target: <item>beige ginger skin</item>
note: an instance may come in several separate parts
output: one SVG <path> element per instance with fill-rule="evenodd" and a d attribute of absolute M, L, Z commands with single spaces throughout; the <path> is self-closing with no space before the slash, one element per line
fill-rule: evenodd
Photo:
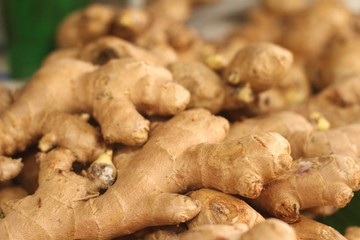
<path fill-rule="evenodd" d="M 0 144 L 0 155 L 10 155 L 19 150 L 23 150 L 43 133 L 49 117 L 62 113 L 89 113 L 98 121 L 101 127 L 102 136 L 109 142 L 117 142 L 132 145 L 143 144 L 147 139 L 149 127 L 149 121 L 142 117 L 139 112 L 151 115 L 157 114 L 162 115 L 173 115 L 184 109 L 188 103 L 190 96 L 187 90 L 173 82 L 171 74 L 165 69 L 141 60 L 127 59 L 114 60 L 98 69 L 91 64 L 72 59 L 65 59 L 44 66 L 37 72 L 18 97 L 16 102 L 0 116 L 0 128 L 3 135 Z M 59 89 L 63 90 L 60 96 Z M 51 131 L 57 129 L 52 127 Z"/>
<path fill-rule="evenodd" d="M 40 157 L 39 189 L 34 194 L 15 202 L 4 209 L 5 217 L 0 223 L 0 239 L 22 239 L 31 235 L 35 239 L 69 239 L 105 239 L 134 232 L 148 226 L 163 225 L 173 225 L 192 219 L 200 210 L 199 206 L 190 198 L 176 193 L 196 188 L 209 187 L 229 193 L 256 197 L 260 193 L 255 191 L 262 183 L 254 183 L 254 179 L 262 178 L 264 184 L 283 174 L 291 163 L 290 152 L 288 142 L 278 134 L 272 133 L 251 136 L 225 143 L 220 143 L 225 137 L 229 125 L 225 119 L 213 116 L 205 110 L 193 110 L 183 112 L 155 129 L 151 138 L 123 169 L 118 171 L 117 181 L 102 195 L 98 197 L 97 188 L 92 181 L 71 171 L 72 164 L 76 159 L 69 150 L 58 148 Z M 242 165 L 248 160 L 256 158 L 260 153 L 269 166 L 259 166 L 246 174 L 247 178 L 238 176 L 244 176 Z M 58 212 L 48 215 L 56 203 Z M 15 221 L 23 227 L 21 231 L 11 223 Z M 222 181 L 214 180 L 214 176 L 223 176 Z M 229 184 L 234 179 L 241 179 L 235 184 Z M 44 221 L 38 216 L 51 216 Z M 62 225 L 57 224 L 60 212 Z M 108 204 L 114 206 L 109 209 Z"/>

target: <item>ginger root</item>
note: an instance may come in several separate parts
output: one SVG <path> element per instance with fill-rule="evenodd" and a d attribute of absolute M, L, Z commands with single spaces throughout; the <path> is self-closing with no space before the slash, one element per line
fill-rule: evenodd
<path fill-rule="evenodd" d="M 300 218 L 299 222 L 291 224 L 291 227 L 295 230 L 298 240 L 330 240 L 328 239 L 337 240 L 346 240 L 344 236 L 342 235 L 332 227 L 326 225 L 311 219 L 304 216 L 300 216 Z"/>
<path fill-rule="evenodd" d="M 171 74 L 164 68 L 139 60 L 129 59 L 114 60 L 96 70 L 91 64 L 72 59 L 64 59 L 43 66 L 21 92 L 16 101 L 0 118 L 0 131 L 4 137 L 0 141 L 0 155 L 10 155 L 19 150 L 23 150 L 38 138 L 52 113 L 58 112 L 69 113 L 89 113 L 97 120 L 101 127 L 102 136 L 109 142 L 117 142 L 132 145 L 143 144 L 147 139 L 149 124 L 137 111 L 150 115 L 170 115 L 175 114 L 184 109 L 188 103 L 190 97 L 187 90 L 173 82 Z M 61 131 L 57 132 L 56 128 L 50 128 L 50 134 L 45 135 L 40 144 L 43 149 L 48 150 L 54 142 L 58 144 L 56 135 L 62 135 Z M 61 119 L 54 118 L 61 125 Z M 91 137 L 98 139 L 94 132 Z M 58 89 L 62 89 L 60 96 Z M 60 127 L 64 129 L 65 125 Z"/>
<path fill-rule="evenodd" d="M 360 227 L 354 226 L 350 227 L 348 227 L 345 231 L 345 236 L 347 240 L 359 240 L 360 238 Z"/>
<path fill-rule="evenodd" d="M 326 206 L 331 205 L 340 208 L 344 207 L 353 197 L 353 191 L 358 191 L 360 188 L 360 166 L 357 159 L 350 156 L 342 155 L 332 155 L 313 158 L 309 158 L 299 159 L 293 162 L 292 169 L 284 176 L 267 185 L 265 189 L 262 193 L 259 198 L 251 200 L 252 203 L 275 216 L 287 222 L 292 223 L 299 220 L 300 210 L 320 206 Z M 311 196 L 308 193 L 310 188 L 312 192 Z"/>
<path fill-rule="evenodd" d="M 186 223 L 188 227 L 192 229 L 197 226 L 209 224 L 231 224 L 240 223 L 244 224 L 250 228 L 255 225 L 265 220 L 262 216 L 242 200 L 227 194 L 222 193 L 214 190 L 208 189 L 202 189 L 189 193 L 188 195 L 191 198 L 198 201 L 201 209 L 199 214 L 194 218 Z"/>
<path fill-rule="evenodd" d="M 269 89 L 277 84 L 280 79 L 284 78 L 292 63 L 293 59 L 292 53 L 281 47 L 271 43 L 267 43 L 256 43 L 248 45 L 239 51 L 229 65 L 225 70 L 224 76 L 228 83 L 235 85 L 249 83 L 254 92 L 260 92 Z"/>
<path fill-rule="evenodd" d="M 207 109 L 213 113 L 217 113 L 222 109 L 225 96 L 225 92 L 224 85 L 222 81 L 219 76 L 204 65 L 202 63 L 193 61 L 177 61 L 168 67 L 173 76 L 174 81 L 186 88 L 191 93 L 191 97 L 190 102 L 188 106 L 190 108 L 203 108 Z"/>
<path fill-rule="evenodd" d="M 288 142 L 278 134 L 267 134 L 251 136 L 226 144 L 220 143 L 225 137 L 229 125 L 225 119 L 213 116 L 205 110 L 191 110 L 183 112 L 156 128 L 149 140 L 124 168 L 119 170 L 117 180 L 103 195 L 98 196 L 98 186 L 87 178 L 79 175 L 71 171 L 71 167 L 76 158 L 69 150 L 58 148 L 40 156 L 39 188 L 34 194 L 13 203 L 4 210 L 5 218 L 0 221 L 0 239 L 20 239 L 30 235 L 38 239 L 45 237 L 68 239 L 70 237 L 76 239 L 92 239 L 96 238 L 105 239 L 131 233 L 148 226 L 179 224 L 194 217 L 201 210 L 196 202 L 190 198 L 176 193 L 196 188 L 209 187 L 236 194 L 252 195 L 254 175 L 256 180 L 261 176 L 266 182 L 274 179 L 275 175 L 282 174 L 291 162 Z M 256 159 L 260 156 L 269 163 L 256 170 L 242 169 L 234 166 L 241 166 L 245 159 Z M 15 221 L 20 225 L 26 226 L 19 231 L 17 227 L 10 223 Z M 62 225 L 55 224 L 61 213 Z M 234 179 L 240 179 L 236 184 L 227 184 Z M 52 211 L 54 204 L 58 205 L 56 212 Z M 214 176 L 227 176 L 224 178 L 214 178 Z M 248 171 L 248 175 L 243 175 L 243 171 Z M 110 215 L 116 217 L 108 221 Z M 129 184 L 130 179 L 136 185 Z M 44 222 L 44 216 L 49 216 Z M 259 187 L 259 182 L 254 184 Z M 113 207 L 109 208 L 110 203 Z"/>
<path fill-rule="evenodd" d="M 0 182 L 4 182 L 8 180 L 12 179 L 17 176 L 20 172 L 23 166 L 22 162 L 21 164 L 21 159 L 13 159 L 1 156 L 0 157 Z"/>

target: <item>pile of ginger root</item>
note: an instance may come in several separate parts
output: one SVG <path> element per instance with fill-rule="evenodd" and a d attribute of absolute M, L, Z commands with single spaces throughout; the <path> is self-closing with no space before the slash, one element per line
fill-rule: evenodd
<path fill-rule="evenodd" d="M 216 4 L 216 0 L 148 0 L 143 8 L 117 7 L 101 4 L 93 4 L 68 16 L 60 25 L 57 33 L 58 49 L 48 55 L 40 68 L 24 86 L 14 91 L 0 84 L 0 239 L 107 239 L 184 240 L 188 239 L 271 240 L 360 240 L 360 226 L 350 226 L 344 234 L 315 220 L 315 216 L 328 216 L 345 207 L 360 188 L 360 53 L 360 17 L 352 12 L 339 0 L 264 0 L 246 11 L 246 21 L 240 23 L 227 35 L 215 40 L 205 39 L 186 24 L 192 12 L 203 5 Z"/>

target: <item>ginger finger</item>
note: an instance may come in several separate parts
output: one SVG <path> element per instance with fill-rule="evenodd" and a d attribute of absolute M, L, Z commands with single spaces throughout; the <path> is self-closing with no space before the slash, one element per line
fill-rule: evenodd
<path fill-rule="evenodd" d="M 360 133 L 360 124 L 353 124 L 337 128 L 331 129 L 327 131 L 315 131 L 310 134 L 306 140 L 303 145 L 303 149 L 304 157 L 314 157 L 335 154 L 350 155 L 348 156 L 359 157 L 360 155 L 360 146 L 357 140 Z"/>
<path fill-rule="evenodd" d="M 359 240 L 360 238 L 360 227 L 354 226 L 350 227 L 348 227 L 345 231 L 345 236 L 347 240 Z"/>
<path fill-rule="evenodd" d="M 236 194 L 249 198 L 257 198 L 260 194 L 265 184 L 274 180 L 288 170 L 292 161 L 290 155 L 290 147 L 287 141 L 277 133 L 265 133 L 257 135 L 252 135 L 227 141 L 222 144 L 212 145 L 199 145 L 192 148 L 184 154 L 184 158 L 188 158 L 192 159 L 197 158 L 209 158 L 198 170 L 202 177 L 202 186 L 214 188 L 218 189 L 225 193 Z M 237 171 L 230 175 L 223 171 L 223 166 L 236 166 Z M 208 169 L 212 169 L 212 174 L 208 175 L 203 169 Z M 255 161 L 259 158 L 263 159 L 260 163 Z M 231 183 L 233 178 L 237 179 L 236 183 Z M 201 184 L 194 182 L 195 186 Z M 256 152 L 251 150 L 256 148 Z M 221 182 L 216 181 L 221 178 Z"/>
<path fill-rule="evenodd" d="M 116 178 L 116 175 L 117 171 L 112 161 L 113 154 L 113 150 L 107 150 L 107 151 L 99 156 L 99 158 L 94 161 L 90 166 L 88 170 L 88 177 L 92 180 L 98 182 L 99 187 L 103 189 L 106 189 L 111 186 L 114 182 Z"/>
<path fill-rule="evenodd" d="M 292 64 L 293 58 L 291 52 L 281 47 L 274 44 L 263 42 L 265 43 L 257 43 L 248 45 L 239 51 L 226 69 L 224 75 L 227 82 L 234 85 L 248 82 L 253 90 L 256 92 L 264 91 L 276 85 L 280 79 L 284 77 Z"/>
<path fill-rule="evenodd" d="M 23 165 L 21 162 L 21 159 L 13 159 L 5 157 L 0 156 L 0 182 L 4 182 L 12 179 L 18 175 L 22 169 Z"/>
<path fill-rule="evenodd" d="M 78 28 L 78 24 L 82 16 L 82 15 L 81 11 L 77 11 L 72 13 L 63 20 L 57 30 L 56 37 L 56 41 L 58 46 L 64 48 L 69 48 L 78 47 L 82 45 L 83 41 L 80 36 L 80 33 Z"/>
<path fill-rule="evenodd" d="M 331 44 L 321 57 L 319 61 L 319 66 L 317 70 L 318 75 L 314 80 L 314 85 L 320 90 L 332 84 L 343 80 L 350 77 L 356 76 L 360 76 L 358 61 L 360 50 L 360 41 L 359 37 L 355 36 L 351 36 L 344 39 L 336 40 Z"/>
<path fill-rule="evenodd" d="M 191 95 L 190 104 L 189 102 L 188 108 L 204 108 L 209 110 L 213 113 L 219 112 L 222 108 L 225 95 L 224 86 L 220 78 L 213 72 L 204 65 L 198 62 L 192 61 L 177 61 L 176 63 L 172 64 L 168 67 L 174 77 L 174 81 L 185 87 L 186 89 L 190 91 Z"/>
<path fill-rule="evenodd" d="M 340 34 L 348 32 L 351 25 L 351 20 L 352 16 L 350 12 L 341 1 L 335 0 L 319 0 L 312 4 L 300 14 L 294 16 L 289 25 L 286 32 L 283 36 L 282 45 L 292 51 L 295 55 L 305 59 L 316 59 L 323 51 L 331 37 L 336 34 Z"/>
<path fill-rule="evenodd" d="M 260 222 L 264 221 L 264 218 L 244 201 L 230 195 L 219 192 L 214 190 L 206 189 L 201 189 L 190 193 L 188 196 L 197 201 L 200 202 L 201 211 L 196 217 L 186 223 L 189 228 L 191 229 L 197 226 L 209 224 L 231 224 L 240 223 L 244 224 L 250 228 L 256 224 Z"/>
<path fill-rule="evenodd" d="M 230 126 L 224 118 L 212 116 L 207 110 L 198 109 L 185 111 L 177 115 L 154 130 L 149 140 L 139 151 L 119 174 L 115 183 L 103 194 L 99 196 L 98 189 L 87 179 L 69 171 L 76 157 L 68 150 L 56 149 L 44 155 L 39 159 L 40 163 L 39 188 L 35 194 L 13 204 L 11 210 L 0 223 L 0 239 L 10 238 L 20 239 L 31 234 L 32 238 L 40 238 L 44 236 L 66 239 L 70 237 L 78 239 L 92 239 L 96 238 L 107 239 L 131 233 L 149 226 L 168 225 L 175 225 L 192 219 L 200 210 L 199 206 L 191 198 L 177 194 L 192 189 L 209 187 L 237 194 L 241 192 L 238 187 L 244 184 L 239 178 L 243 172 L 242 166 L 245 158 L 256 159 L 262 156 L 261 167 L 252 170 L 253 174 L 260 176 L 264 183 L 275 178 L 284 172 L 291 161 L 289 154 L 289 146 L 285 139 L 276 134 L 267 134 L 249 137 L 227 146 L 222 143 Z M 21 231 L 9 223 L 15 221 L 22 226 L 22 221 L 29 222 L 29 218 L 34 218 Z M 55 201 L 58 207 L 56 213 L 49 210 L 53 208 Z M 61 212 L 62 224 L 55 224 Z M 227 184 L 235 179 L 239 179 L 239 184 Z M 224 176 L 226 172 L 227 178 L 214 178 L 214 176 Z M 108 221 L 109 216 L 113 216 L 112 221 Z M 41 208 L 29 206 L 39 206 L 40 202 Z M 226 148 L 230 152 L 223 152 Z M 267 165 L 262 163 L 268 161 Z M 59 188 L 59 184 L 64 187 Z M 109 202 L 112 207 L 108 207 Z"/>
<path fill-rule="evenodd" d="M 112 33 L 116 36 L 125 39 L 130 40 L 134 40 L 135 37 L 143 33 L 150 24 L 150 17 L 148 13 L 142 9 L 129 8 L 119 9 L 116 14 L 114 20 L 112 29 Z"/>
<path fill-rule="evenodd" d="M 347 240 L 340 233 L 333 228 L 331 227 L 311 219 L 304 216 L 300 216 L 299 222 L 291 224 L 290 226 L 294 229 L 299 240 L 305 239 L 308 240 L 326 240 L 330 239 L 335 240 Z"/>
<path fill-rule="evenodd" d="M 299 210 L 315 207 L 330 205 L 340 208 L 344 207 L 353 197 L 353 191 L 359 190 L 360 186 L 360 167 L 356 158 L 344 155 L 333 155 L 309 159 L 300 159 L 294 162 L 291 171 L 280 179 L 268 184 L 258 199 L 251 200 L 255 205 L 275 216 L 287 222 L 292 223 L 299 220 Z M 312 189 L 312 193 L 308 195 L 309 189 Z"/>
<path fill-rule="evenodd" d="M 74 80 L 84 74 L 92 71 L 95 69 L 92 65 L 75 60 L 69 59 L 63 59 L 44 66 L 34 75 L 32 79 L 17 95 L 15 103 L 0 116 L 0 131 L 3 137 L 0 140 L 0 155 L 10 155 L 18 151 L 22 151 L 37 138 L 40 131 L 41 124 L 44 113 L 49 113 L 52 111 L 63 111 L 66 109 L 70 112 L 75 111 L 72 107 L 76 101 L 74 98 L 76 94 L 71 87 L 74 83 Z M 62 89 L 61 98 L 59 95 L 59 89 Z"/>
<path fill-rule="evenodd" d="M 171 75 L 166 69 L 139 60 L 127 59 L 114 60 L 94 71 L 94 66 L 77 60 L 69 59 L 64 59 L 44 66 L 38 72 L 21 92 L 16 101 L 0 118 L 0 130 L 4 136 L 0 141 L 0 154 L 9 155 L 19 150 L 23 150 L 40 135 L 42 126 L 52 112 L 73 113 L 91 113 L 98 120 L 105 140 L 112 142 L 119 141 L 126 144 L 142 144 L 147 140 L 148 122 L 136 110 L 149 115 L 171 115 L 185 109 L 190 97 L 187 90 L 173 82 Z M 125 120 L 125 126 L 130 126 L 125 130 L 117 120 Z M 112 119 L 106 116 L 106 112 L 111 110 Z M 60 98 L 58 89 L 62 89 Z"/>
<path fill-rule="evenodd" d="M 94 160 L 104 151 L 105 147 L 98 130 L 97 130 L 80 117 L 66 114 L 51 114 L 53 115 L 48 115 L 46 120 L 41 128 L 42 137 L 39 142 L 38 146 L 42 152 L 46 152 L 55 147 L 61 147 L 69 149 L 73 152 L 79 162 L 85 163 Z"/>
<path fill-rule="evenodd" d="M 241 121 L 235 122 L 231 125 L 229 133 L 226 139 L 233 139 L 245 136 L 251 134 L 258 134 L 264 132 L 271 132 L 269 131 L 277 132 L 289 141 L 291 148 L 291 154 L 294 159 L 301 157 L 303 153 L 303 147 L 308 136 L 313 130 L 311 124 L 302 116 L 289 111 L 283 111 L 278 113 L 274 113 L 267 115 Z"/>
<path fill-rule="evenodd" d="M 107 35 L 110 31 L 111 25 L 113 21 L 115 14 L 115 10 L 110 6 L 103 4 L 96 3 L 98 4 L 93 4 L 80 11 L 74 13 L 67 17 L 60 26 L 57 33 L 57 40 L 58 44 L 62 47 L 77 47 L 96 39 L 103 36 Z"/>

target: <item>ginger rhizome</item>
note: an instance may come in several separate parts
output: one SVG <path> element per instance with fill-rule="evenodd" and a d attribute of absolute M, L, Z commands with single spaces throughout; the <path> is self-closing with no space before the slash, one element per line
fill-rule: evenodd
<path fill-rule="evenodd" d="M 96 195 L 98 186 L 87 178 L 76 174 L 70 170 L 76 158 L 69 150 L 58 148 L 40 156 L 39 188 L 34 194 L 11 204 L 4 210 L 5 218 L 0 221 L 1 239 L 20 239 L 30 234 L 35 238 L 41 239 L 45 236 L 49 238 L 102 239 L 130 233 L 148 226 L 176 224 L 189 220 L 201 210 L 196 202 L 188 197 L 177 194 L 193 188 L 210 187 L 229 193 L 254 197 L 258 196 L 261 185 L 267 183 L 286 171 L 291 162 L 289 143 L 278 134 L 270 133 L 251 136 L 224 143 L 219 143 L 224 139 L 229 126 L 225 119 L 213 116 L 205 110 L 192 110 L 181 113 L 155 129 L 148 141 L 123 169 L 118 169 L 117 181 L 101 196 Z M 261 165 L 251 170 L 239 166 L 245 166 L 249 160 L 254 160 L 260 153 L 263 158 Z M 58 206 L 56 211 L 45 222 L 39 217 L 52 211 L 54 203 Z M 10 223 L 15 221 L 20 225 L 27 226 L 20 231 Z M 62 220 L 61 226 L 55 223 L 60 215 Z M 233 179 L 239 179 L 235 184 L 229 184 Z M 108 221 L 109 216 L 117 216 Z M 216 180 L 213 176 L 219 176 Z"/>
<path fill-rule="evenodd" d="M 259 5 L 247 10 L 246 21 L 221 38 L 213 40 L 205 39 L 187 24 L 193 10 L 198 6 L 213 3 L 215 0 L 150 0 L 141 8 L 117 7 L 101 4 L 93 4 L 70 15 L 60 26 L 57 38 L 61 48 L 50 54 L 38 71 L 22 89 L 14 92 L 0 88 L 0 239 L 219 239 L 345 239 L 338 231 L 301 215 L 306 213 L 328 215 L 347 204 L 360 188 L 359 135 L 360 92 L 358 59 L 359 51 L 359 18 L 346 9 L 340 0 L 306 1 L 262 0 Z M 276 220 L 263 217 L 275 217 L 291 224 Z"/>
<path fill-rule="evenodd" d="M 357 159 L 346 155 L 334 155 L 326 156 L 319 157 L 299 159 L 294 162 L 291 169 L 286 175 L 275 181 L 267 185 L 265 190 L 262 193 L 259 198 L 252 200 L 253 204 L 279 218 L 291 223 L 299 220 L 300 210 L 314 207 L 331 205 L 340 208 L 344 207 L 353 197 L 353 191 L 358 191 L 360 188 L 360 166 Z M 307 189 L 311 189 L 312 193 L 310 196 Z"/>
<path fill-rule="evenodd" d="M 251 227 L 265 220 L 261 215 L 248 205 L 245 201 L 224 193 L 209 189 L 200 189 L 189 194 L 188 196 L 193 199 L 198 201 L 201 209 L 199 213 L 196 217 L 186 223 L 189 228 L 195 228 L 193 227 L 209 224 L 231 224 L 240 223 L 244 224 L 250 228 Z"/>
<path fill-rule="evenodd" d="M 139 114 L 138 111 L 149 115 L 172 115 L 184 109 L 188 103 L 190 96 L 187 90 L 173 82 L 171 74 L 165 69 L 141 60 L 127 59 L 114 60 L 98 69 L 90 64 L 76 60 L 64 59 L 44 66 L 38 71 L 17 98 L 16 102 L 1 115 L 0 129 L 3 136 L 0 142 L 0 155 L 10 155 L 19 150 L 23 150 L 43 134 L 44 138 L 40 142 L 40 148 L 47 150 L 55 143 L 59 144 L 58 140 L 62 138 L 60 128 L 67 129 L 57 115 L 61 113 L 89 113 L 96 119 L 101 127 L 102 136 L 108 141 L 136 145 L 143 144 L 147 139 L 149 127 L 149 121 Z M 92 142 L 97 142 L 98 136 L 91 131 L 87 133 L 93 137 Z M 87 151 L 93 151 L 97 149 L 93 147 Z M 54 127 L 58 123 L 63 126 Z M 47 124 L 52 127 L 46 129 Z M 87 123 L 83 123 L 84 128 Z"/>

